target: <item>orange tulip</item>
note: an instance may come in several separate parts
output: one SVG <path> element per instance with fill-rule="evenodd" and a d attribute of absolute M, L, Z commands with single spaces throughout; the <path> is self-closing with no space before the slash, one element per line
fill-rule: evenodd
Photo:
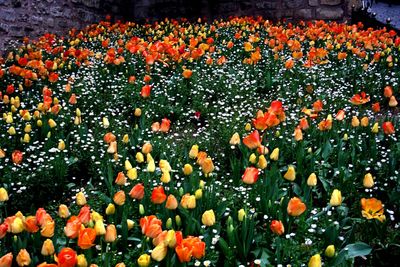
<path fill-rule="evenodd" d="M 165 193 L 164 188 L 161 186 L 157 186 L 159 187 L 154 188 L 152 192 L 151 199 L 151 201 L 155 204 L 162 204 L 167 198 L 166 194 Z"/>
<path fill-rule="evenodd" d="M 16 263 L 17 261 L 18 266 L 29 266 L 31 263 L 31 258 L 27 250 L 25 249 L 21 249 L 18 254 L 16 258 Z"/>
<path fill-rule="evenodd" d="M 37 224 L 36 217 L 34 216 L 29 216 L 25 219 L 24 223 L 24 227 L 27 232 L 32 233 L 36 233 L 39 229 L 38 225 Z"/>
<path fill-rule="evenodd" d="M 62 248 L 60 252 L 57 257 L 58 266 L 61 267 L 75 267 L 77 263 L 77 254 L 73 249 L 69 248 Z"/>
<path fill-rule="evenodd" d="M 390 98 L 393 94 L 393 91 L 391 86 L 389 85 L 385 87 L 384 90 L 384 95 L 386 98 Z"/>
<path fill-rule="evenodd" d="M 345 114 L 344 110 L 339 110 L 337 114 L 336 115 L 336 119 L 340 121 L 342 121 L 344 119 L 345 115 Z"/>
<path fill-rule="evenodd" d="M 361 200 L 362 216 L 367 219 L 376 219 L 380 221 L 381 222 L 383 222 L 386 218 L 384 214 L 384 209 L 381 201 L 375 198 L 371 198 L 367 199 L 363 198 Z"/>
<path fill-rule="evenodd" d="M 270 228 L 272 232 L 278 235 L 282 235 L 284 232 L 284 226 L 282 222 L 277 220 L 273 220 L 270 225 Z"/>
<path fill-rule="evenodd" d="M 253 184 L 258 180 L 259 172 L 257 168 L 253 167 L 247 167 L 242 177 L 243 182 L 247 184 Z"/>
<path fill-rule="evenodd" d="M 160 131 L 165 133 L 169 131 L 171 122 L 169 119 L 165 118 L 164 119 L 163 118 L 160 126 L 160 130 L 159 128 Z"/>
<path fill-rule="evenodd" d="M 81 222 L 77 216 L 71 216 L 66 225 L 64 228 L 64 232 L 67 237 L 73 239 L 77 237 L 78 237 L 79 231 L 81 227 L 82 223 Z"/>
<path fill-rule="evenodd" d="M 299 127 L 303 130 L 305 130 L 309 128 L 309 124 L 308 123 L 307 118 L 302 118 L 301 120 L 300 118 Z"/>
<path fill-rule="evenodd" d="M 174 210 L 178 207 L 178 203 L 177 200 L 174 195 L 173 196 L 172 194 L 168 196 L 165 207 L 170 210 Z"/>
<path fill-rule="evenodd" d="M 23 154 L 22 152 L 18 150 L 14 150 L 11 157 L 14 164 L 18 165 L 22 163 L 23 159 Z"/>
<path fill-rule="evenodd" d="M 79 231 L 78 244 L 78 246 L 82 249 L 88 249 L 95 245 L 94 242 L 96 238 L 96 231 L 92 228 L 84 228 Z"/>
<path fill-rule="evenodd" d="M 117 233 L 115 225 L 111 224 L 109 225 L 107 225 L 105 237 L 105 241 L 109 243 L 111 243 L 115 241 L 117 237 Z"/>
<path fill-rule="evenodd" d="M 110 144 L 112 142 L 116 141 L 116 136 L 110 132 L 109 132 L 105 134 L 103 139 L 105 143 Z"/>
<path fill-rule="evenodd" d="M 190 79 L 193 73 L 191 70 L 187 69 L 185 69 L 182 74 L 185 79 Z"/>
<path fill-rule="evenodd" d="M 306 206 L 299 198 L 295 197 L 294 197 L 290 199 L 290 200 L 287 207 L 287 211 L 290 216 L 299 216 L 306 210 Z"/>
<path fill-rule="evenodd" d="M 80 209 L 80 211 L 78 217 L 81 222 L 82 223 L 86 225 L 90 220 L 90 207 L 86 205 L 84 206 Z"/>
<path fill-rule="evenodd" d="M 147 84 L 148 85 L 143 86 L 141 90 L 140 95 L 141 97 L 146 98 L 150 97 L 151 91 L 151 86 Z"/>
<path fill-rule="evenodd" d="M 125 185 L 125 184 L 127 180 L 127 179 L 124 173 L 123 172 L 119 172 L 117 175 L 116 180 L 115 178 L 115 183 L 118 185 L 122 186 Z"/>
<path fill-rule="evenodd" d="M 365 92 L 361 92 L 360 94 L 355 94 L 350 100 L 351 103 L 355 105 L 361 105 L 366 103 L 370 101 L 370 96 L 367 96 Z"/>
<path fill-rule="evenodd" d="M 6 254 L 0 258 L 0 267 L 11 267 L 12 265 L 13 258 L 13 254 L 11 252 Z"/>
<path fill-rule="evenodd" d="M 393 125 L 392 122 L 388 121 L 382 124 L 382 128 L 384 132 L 386 135 L 390 135 L 395 133 L 395 130 Z"/>
<path fill-rule="evenodd" d="M 253 149 L 257 148 L 261 145 L 261 141 L 259 133 L 256 129 L 255 131 L 243 138 L 243 142 L 248 148 Z"/>
<path fill-rule="evenodd" d="M 146 235 L 147 237 L 154 238 L 158 236 L 162 231 L 162 222 L 154 215 L 150 215 L 152 216 L 146 216 L 140 219 L 140 225 L 142 230 L 142 234 Z"/>
<path fill-rule="evenodd" d="M 129 194 L 131 198 L 140 200 L 143 199 L 144 195 L 144 188 L 143 184 L 138 184 L 134 186 L 131 190 Z"/>
<path fill-rule="evenodd" d="M 119 190 L 121 191 L 116 192 L 113 198 L 114 203 L 120 206 L 124 205 L 124 204 L 126 200 L 125 192 L 123 190 Z"/>

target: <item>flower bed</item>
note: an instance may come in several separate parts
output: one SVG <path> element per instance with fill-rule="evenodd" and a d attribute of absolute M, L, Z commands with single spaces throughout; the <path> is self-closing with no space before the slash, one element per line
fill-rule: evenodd
<path fill-rule="evenodd" d="M 267 266 L 281 264 L 318 266 L 359 265 L 383 265 L 399 255 L 398 210 L 400 144 L 398 140 L 399 55 L 400 39 L 393 31 L 366 29 L 361 26 L 322 22 L 272 23 L 261 18 L 231 18 L 210 23 L 168 20 L 147 24 L 101 22 L 82 31 L 71 30 L 69 36 L 61 38 L 48 34 L 11 52 L 0 63 L 0 109 L 3 115 L 0 125 L 0 171 L 1 183 L 0 266 L 147 266 L 152 265 L 179 266 Z"/>

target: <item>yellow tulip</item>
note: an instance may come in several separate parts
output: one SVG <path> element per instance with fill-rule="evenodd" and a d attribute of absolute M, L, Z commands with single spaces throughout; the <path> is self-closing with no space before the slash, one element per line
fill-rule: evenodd
<path fill-rule="evenodd" d="M 192 174 L 193 170 L 193 167 L 189 164 L 185 164 L 183 170 L 184 175 L 188 176 L 188 175 Z"/>
<path fill-rule="evenodd" d="M 150 255 L 146 254 L 142 254 L 138 259 L 137 262 L 139 266 L 140 267 L 147 267 L 149 266 L 151 262 L 151 258 Z"/>
<path fill-rule="evenodd" d="M 46 239 L 43 244 L 42 246 L 41 253 L 44 256 L 49 256 L 54 254 L 55 253 L 55 249 L 53 243 L 51 239 Z"/>
<path fill-rule="evenodd" d="M 322 265 L 320 254 L 316 254 L 310 258 L 308 265 L 308 267 L 321 267 Z"/>
<path fill-rule="evenodd" d="M 307 185 L 311 187 L 314 186 L 316 186 L 317 182 L 317 177 L 315 173 L 311 173 L 308 178 L 307 181 Z"/>
<path fill-rule="evenodd" d="M 339 189 L 334 189 L 334 191 L 332 193 L 330 201 L 330 205 L 333 206 L 340 206 L 342 202 L 342 198 L 341 191 L 337 190 Z"/>
<path fill-rule="evenodd" d="M 216 220 L 215 217 L 214 211 L 211 209 L 212 210 L 208 210 L 203 213 L 202 218 L 202 223 L 207 226 L 211 226 L 214 225 Z"/>
<path fill-rule="evenodd" d="M 279 159 L 279 148 L 275 148 L 270 155 L 270 159 L 276 161 Z"/>
<path fill-rule="evenodd" d="M 290 165 L 288 168 L 287 172 L 284 174 L 284 178 L 289 181 L 294 181 L 296 177 L 296 174 L 294 166 Z"/>
<path fill-rule="evenodd" d="M 325 255 L 330 258 L 334 257 L 335 255 L 335 246 L 333 245 L 329 245 L 325 250 Z"/>
<path fill-rule="evenodd" d="M 372 188 L 374 185 L 374 180 L 372 175 L 370 174 L 372 173 L 367 173 L 364 177 L 363 182 L 363 186 L 366 188 Z"/>
<path fill-rule="evenodd" d="M 4 202 L 9 200 L 9 198 L 7 190 L 3 187 L 1 188 L 0 189 L 0 202 Z"/>

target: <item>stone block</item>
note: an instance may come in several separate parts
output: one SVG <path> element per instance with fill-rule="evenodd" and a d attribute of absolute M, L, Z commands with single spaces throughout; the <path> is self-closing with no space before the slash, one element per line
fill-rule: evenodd
<path fill-rule="evenodd" d="M 242 10 L 248 10 L 252 8 L 253 7 L 252 2 L 248 1 L 243 1 L 239 3 L 241 11 Z"/>
<path fill-rule="evenodd" d="M 312 11 L 312 9 L 296 9 L 294 13 L 295 17 L 300 19 L 309 20 L 313 18 Z"/>
<path fill-rule="evenodd" d="M 282 5 L 286 8 L 299 8 L 303 6 L 304 6 L 304 1 L 302 0 L 283 0 L 283 4 L 285 5 Z"/>
<path fill-rule="evenodd" d="M 259 1 L 261 2 L 256 2 L 255 7 L 257 9 L 264 9 L 268 10 L 273 9 L 277 9 L 278 7 L 278 2 L 274 1 Z"/>
<path fill-rule="evenodd" d="M 344 12 L 343 8 L 339 7 L 320 7 L 316 9 L 316 19 L 340 19 L 343 17 L 344 13 Z"/>
<path fill-rule="evenodd" d="M 308 2 L 310 6 L 314 7 L 319 5 L 318 0 L 309 0 Z"/>
<path fill-rule="evenodd" d="M 322 0 L 319 2 L 323 5 L 328 5 L 333 6 L 341 4 L 342 0 Z"/>

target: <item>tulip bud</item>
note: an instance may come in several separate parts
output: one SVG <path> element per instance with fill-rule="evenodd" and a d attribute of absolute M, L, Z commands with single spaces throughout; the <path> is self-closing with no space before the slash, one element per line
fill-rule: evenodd
<path fill-rule="evenodd" d="M 127 173 L 127 177 L 131 180 L 133 180 L 137 179 L 137 170 L 136 168 L 132 168 L 130 169 L 129 169 Z"/>
<path fill-rule="evenodd" d="M 211 226 L 215 224 L 215 219 L 216 221 L 214 212 L 211 208 L 211 210 L 208 210 L 203 213 L 202 218 L 202 223 L 207 226 Z"/>
<path fill-rule="evenodd" d="M 196 200 L 201 199 L 203 195 L 203 193 L 202 189 L 197 189 L 195 192 L 195 196 Z"/>
<path fill-rule="evenodd" d="M 24 129 L 25 134 L 26 133 L 30 133 L 32 131 L 32 127 L 31 124 L 27 124 Z"/>
<path fill-rule="evenodd" d="M 169 183 L 171 179 L 170 174 L 169 172 L 163 172 L 161 178 L 161 182 L 164 183 Z"/>
<path fill-rule="evenodd" d="M 178 228 L 181 226 L 181 217 L 178 215 L 176 215 L 175 218 L 175 222 Z"/>
<path fill-rule="evenodd" d="M 141 152 L 137 152 L 136 157 L 136 161 L 139 163 L 143 163 L 144 161 L 144 156 Z"/>
<path fill-rule="evenodd" d="M 48 122 L 48 126 L 49 124 L 50 128 L 53 128 L 57 126 L 57 124 L 53 119 L 49 119 Z"/>
<path fill-rule="evenodd" d="M 253 153 L 252 153 L 249 158 L 249 162 L 253 164 L 255 164 L 257 160 L 257 158 L 255 154 Z"/>
<path fill-rule="evenodd" d="M 251 131 L 251 124 L 249 123 L 248 122 L 245 126 L 245 130 L 247 131 Z"/>
<path fill-rule="evenodd" d="M 125 204 L 126 198 L 125 192 L 122 190 L 119 191 L 114 194 L 113 200 L 116 205 L 121 206 Z"/>
<path fill-rule="evenodd" d="M 264 155 L 260 155 L 258 161 L 257 166 L 261 169 L 265 169 L 267 166 L 267 160 L 266 160 Z"/>
<path fill-rule="evenodd" d="M 341 191 L 337 190 L 339 189 L 334 189 L 334 191 L 332 193 L 330 201 L 330 205 L 333 206 L 340 206 L 342 202 L 342 198 Z"/>
<path fill-rule="evenodd" d="M 343 137 L 343 140 L 346 141 L 348 140 L 348 135 L 346 132 Z"/>
<path fill-rule="evenodd" d="M 16 217 L 13 221 L 10 226 L 11 231 L 13 234 L 17 234 L 21 233 L 24 229 L 24 227 L 22 219 L 18 217 Z"/>
<path fill-rule="evenodd" d="M 96 232 L 96 235 L 102 235 L 106 234 L 105 224 L 104 226 L 103 220 L 96 220 L 95 223 L 94 228 Z"/>
<path fill-rule="evenodd" d="M 123 137 L 122 141 L 125 145 L 126 144 L 129 142 L 129 135 L 127 134 L 126 133 Z"/>
<path fill-rule="evenodd" d="M 43 244 L 42 246 L 41 253 L 44 256 L 49 256 L 54 254 L 55 253 L 55 249 L 53 243 L 51 239 L 46 239 Z"/>
<path fill-rule="evenodd" d="M 366 188 L 372 188 L 374 185 L 374 180 L 372 175 L 370 174 L 372 173 L 367 173 L 364 177 L 363 182 L 363 186 Z"/>
<path fill-rule="evenodd" d="M 127 158 L 124 163 L 125 170 L 127 171 L 133 168 L 129 160 Z"/>
<path fill-rule="evenodd" d="M 67 206 L 63 204 L 62 203 L 59 207 L 58 212 L 58 214 L 60 218 L 64 218 L 64 219 L 69 217 L 70 215 L 70 214 L 69 210 Z"/>
<path fill-rule="evenodd" d="M 79 108 L 78 109 L 77 107 L 75 112 L 77 117 L 81 117 L 81 112 Z"/>
<path fill-rule="evenodd" d="M 111 203 L 109 203 L 106 209 L 106 215 L 111 215 L 115 213 L 115 205 Z"/>
<path fill-rule="evenodd" d="M 139 213 L 140 215 L 144 215 L 145 211 L 144 207 L 141 203 L 139 206 Z"/>
<path fill-rule="evenodd" d="M 279 159 L 279 148 L 275 148 L 270 155 L 270 159 L 276 161 Z"/>
<path fill-rule="evenodd" d="M 144 154 L 148 154 L 152 152 L 152 147 L 151 143 L 148 142 L 144 144 L 142 148 L 142 153 Z"/>
<path fill-rule="evenodd" d="M 376 121 L 376 124 L 375 122 L 372 128 L 371 127 L 371 132 L 376 134 L 377 133 L 379 132 L 379 125 Z"/>
<path fill-rule="evenodd" d="M 193 159 L 197 158 L 199 152 L 199 148 L 198 145 L 193 145 L 191 148 L 190 152 L 189 153 L 189 157 Z"/>
<path fill-rule="evenodd" d="M 18 254 L 16 258 L 16 263 L 17 261 L 18 266 L 29 266 L 31 263 L 31 259 L 29 254 L 27 250 L 25 249 L 21 249 Z"/>
<path fill-rule="evenodd" d="M 65 148 L 65 142 L 63 140 L 59 140 L 58 147 L 59 150 L 63 151 Z"/>
<path fill-rule="evenodd" d="M 369 121 L 368 117 L 363 117 L 361 120 L 361 126 L 363 127 L 367 127 L 369 123 Z"/>
<path fill-rule="evenodd" d="M 315 173 L 311 173 L 308 178 L 307 181 L 307 185 L 311 187 L 314 186 L 316 186 L 317 182 L 317 177 Z"/>
<path fill-rule="evenodd" d="M 102 120 L 103 128 L 107 129 L 110 125 L 108 118 L 104 117 L 103 118 Z"/>
<path fill-rule="evenodd" d="M 84 192 L 78 192 L 76 195 L 76 201 L 77 205 L 82 206 L 84 206 L 87 202 L 86 203 L 86 198 L 84 194 L 82 193 Z"/>
<path fill-rule="evenodd" d="M 308 267 L 321 267 L 322 265 L 320 254 L 316 254 L 310 258 L 308 265 Z"/>
<path fill-rule="evenodd" d="M 184 175 L 188 176 L 188 175 L 192 174 L 193 170 L 193 167 L 189 164 L 185 164 L 183 170 Z"/>
<path fill-rule="evenodd" d="M 168 247 L 163 244 L 159 244 L 161 245 L 157 245 L 153 250 L 151 254 L 152 259 L 156 260 L 157 262 L 161 262 L 166 256 L 168 251 Z"/>
<path fill-rule="evenodd" d="M 7 190 L 3 187 L 1 188 L 0 189 L 0 202 L 4 202 L 9 200 L 9 198 Z"/>
<path fill-rule="evenodd" d="M 395 96 L 391 96 L 390 98 L 389 105 L 391 107 L 395 107 L 399 104 L 398 103 L 396 99 Z"/>
<path fill-rule="evenodd" d="M 329 245 L 325 250 L 325 255 L 330 258 L 334 257 L 335 255 L 335 246 L 333 245 Z"/>
<path fill-rule="evenodd" d="M 166 222 L 166 228 L 168 229 L 172 229 L 172 219 L 170 218 L 168 218 Z"/>
<path fill-rule="evenodd" d="M 88 263 L 84 254 L 81 254 L 77 256 L 77 267 L 87 267 L 88 265 Z"/>
<path fill-rule="evenodd" d="M 238 212 L 238 219 L 241 223 L 244 219 L 246 215 L 247 216 L 245 211 L 244 209 L 240 209 Z"/>
<path fill-rule="evenodd" d="M 16 131 L 14 127 L 12 126 L 8 129 L 7 133 L 12 136 L 13 135 L 17 134 L 16 133 Z"/>
<path fill-rule="evenodd" d="M 155 168 L 156 168 L 154 160 L 147 160 L 148 163 L 147 167 L 147 171 L 150 172 L 155 172 Z M 151 154 L 146 154 L 149 155 Z"/>
<path fill-rule="evenodd" d="M 240 142 L 240 137 L 238 133 L 237 132 L 233 134 L 231 138 L 229 143 L 234 146 L 239 144 Z"/>
<path fill-rule="evenodd" d="M 115 225 L 111 224 L 107 226 L 105 236 L 105 242 L 110 243 L 114 242 L 115 241 L 117 237 L 117 233 Z"/>
<path fill-rule="evenodd" d="M 127 224 L 128 230 L 130 230 L 134 227 L 135 223 L 133 220 L 127 219 Z"/>
<path fill-rule="evenodd" d="M 284 178 L 289 181 L 294 181 L 296 177 L 296 174 L 294 166 L 290 165 L 288 168 L 287 172 L 284 174 Z"/>
<path fill-rule="evenodd" d="M 353 127 L 358 127 L 360 125 L 360 121 L 359 121 L 358 117 L 354 116 L 352 118 L 352 122 L 351 123 Z"/>
<path fill-rule="evenodd" d="M 270 225 L 270 228 L 272 232 L 278 235 L 282 235 L 284 232 L 285 231 L 284 226 L 282 222 L 277 220 L 273 220 Z"/>
<path fill-rule="evenodd" d="M 140 267 L 147 267 L 149 266 L 151 262 L 151 258 L 150 255 L 146 254 L 142 254 L 138 259 L 137 262 L 139 266 Z"/>
<path fill-rule="evenodd" d="M 140 117 L 142 113 L 141 109 L 139 108 L 135 108 L 134 114 L 136 117 Z"/>
<path fill-rule="evenodd" d="M 10 267 L 12 266 L 13 256 L 12 252 L 6 254 L 0 258 L 0 266 L 5 267 Z"/>

